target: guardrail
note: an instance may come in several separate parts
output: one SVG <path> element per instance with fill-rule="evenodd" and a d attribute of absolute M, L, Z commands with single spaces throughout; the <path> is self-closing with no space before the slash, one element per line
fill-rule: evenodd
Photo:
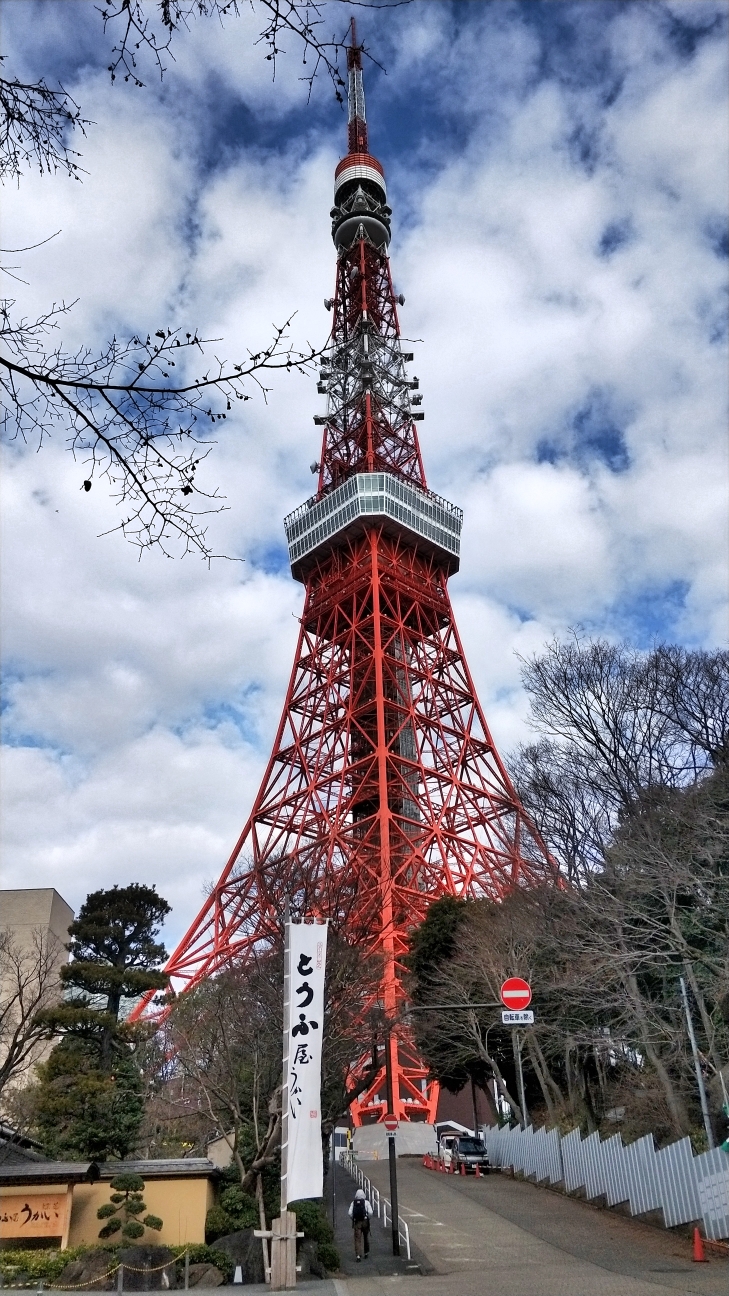
<path fill-rule="evenodd" d="M 362 1188 L 373 1207 L 374 1212 L 385 1229 L 392 1220 L 392 1208 L 390 1200 L 382 1196 L 379 1191 L 371 1182 L 358 1165 L 353 1153 L 343 1149 L 340 1153 L 340 1163 L 356 1181 L 358 1186 Z M 411 1260 L 411 1250 L 408 1224 L 398 1214 L 398 1235 L 404 1246 L 407 1259 Z"/>

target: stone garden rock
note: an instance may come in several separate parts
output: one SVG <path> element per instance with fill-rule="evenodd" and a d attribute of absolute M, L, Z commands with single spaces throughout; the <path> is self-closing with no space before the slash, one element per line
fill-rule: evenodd
<path fill-rule="evenodd" d="M 124 1265 L 123 1285 L 125 1291 L 155 1291 L 176 1288 L 178 1284 L 176 1274 L 175 1255 L 165 1246 L 141 1245 L 121 1249 L 119 1253 L 119 1262 Z"/>
<path fill-rule="evenodd" d="M 198 1263 L 189 1265 L 189 1287 L 213 1288 L 222 1285 L 225 1281 L 223 1274 L 215 1265 L 207 1263 Z"/>
<path fill-rule="evenodd" d="M 265 1279 L 261 1239 L 253 1237 L 253 1228 L 248 1228 L 243 1230 L 226 1235 L 216 1240 L 212 1245 L 212 1250 L 218 1250 L 228 1255 L 236 1266 L 241 1265 L 243 1283 L 263 1283 Z"/>
<path fill-rule="evenodd" d="M 297 1256 L 297 1265 L 301 1265 L 301 1272 L 296 1275 L 298 1279 L 313 1277 L 322 1279 L 326 1278 L 326 1270 L 319 1257 L 318 1250 L 318 1243 L 312 1239 L 305 1239 L 298 1245 Z"/>
<path fill-rule="evenodd" d="M 68 1263 L 53 1284 L 57 1286 L 77 1287 L 81 1289 L 97 1291 L 110 1291 L 116 1289 L 117 1273 L 105 1278 L 101 1277 L 109 1270 L 115 1268 L 117 1261 L 112 1253 L 99 1249 Z"/>

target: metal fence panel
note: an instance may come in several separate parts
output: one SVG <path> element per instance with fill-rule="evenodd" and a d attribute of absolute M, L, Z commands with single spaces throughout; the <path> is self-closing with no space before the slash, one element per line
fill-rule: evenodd
<path fill-rule="evenodd" d="M 602 1146 L 599 1133 L 595 1132 L 582 1141 L 579 1153 L 583 1168 L 583 1177 L 586 1195 L 589 1200 L 606 1194 L 606 1182 L 601 1152 Z"/>
<path fill-rule="evenodd" d="M 575 1129 L 562 1138 L 562 1153 L 564 1172 L 564 1183 L 567 1191 L 572 1192 L 584 1187 L 584 1179 L 582 1159 L 580 1155 L 581 1137 L 579 1129 Z"/>
<path fill-rule="evenodd" d="M 697 1178 L 696 1165 L 691 1146 L 690 1138 L 686 1137 L 662 1149 L 654 1155 L 666 1227 L 697 1220 L 702 1214 Z"/>
<path fill-rule="evenodd" d="M 701 1154 L 693 1161 L 697 1178 L 697 1187 L 706 1236 L 717 1240 L 729 1237 L 729 1155 L 720 1149 L 714 1149 Z"/>
<path fill-rule="evenodd" d="M 629 1181 L 624 1153 L 626 1152 L 619 1132 L 607 1139 L 603 1146 L 603 1153 L 605 1172 L 605 1191 L 608 1204 L 613 1207 L 629 1200 Z"/>
<path fill-rule="evenodd" d="M 632 1215 L 642 1214 L 660 1208 L 662 1204 L 660 1197 L 654 1164 L 655 1150 L 653 1135 L 649 1134 L 637 1140 L 623 1150 L 627 1165 L 630 1209 Z"/>
<path fill-rule="evenodd" d="M 604 1196 L 611 1207 L 628 1201 L 631 1214 L 638 1215 L 661 1209 L 666 1227 L 702 1220 L 706 1236 L 715 1239 L 729 1238 L 729 1156 L 719 1148 L 694 1157 L 689 1138 L 684 1138 L 657 1152 L 652 1134 L 624 1147 L 619 1132 L 603 1142 L 597 1132 L 583 1140 L 578 1128 L 561 1137 L 558 1130 L 487 1127 L 485 1137 L 491 1163 L 496 1167 L 508 1166 L 540 1181 L 561 1182 L 569 1193 L 583 1188 L 588 1199 Z"/>

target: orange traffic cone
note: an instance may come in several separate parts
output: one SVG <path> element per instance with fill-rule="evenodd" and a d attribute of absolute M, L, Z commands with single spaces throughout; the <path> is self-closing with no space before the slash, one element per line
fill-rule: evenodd
<path fill-rule="evenodd" d="M 700 1263 L 707 1263 L 706 1257 L 704 1251 L 703 1240 L 699 1228 L 695 1226 L 693 1236 L 693 1246 L 692 1261 Z"/>
<path fill-rule="evenodd" d="M 477 1177 L 481 1177 L 481 1172 L 480 1167 L 477 1163 L 475 1169 L 475 1176 Z"/>
<path fill-rule="evenodd" d="M 464 1177 L 466 1173 L 466 1169 L 465 1164 L 461 1163 L 460 1168 L 460 1174 Z"/>

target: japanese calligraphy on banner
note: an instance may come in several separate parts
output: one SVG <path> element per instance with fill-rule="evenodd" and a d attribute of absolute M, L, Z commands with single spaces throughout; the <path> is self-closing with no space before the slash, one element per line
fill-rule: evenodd
<path fill-rule="evenodd" d="M 290 1201 L 323 1196 L 323 1165 L 321 1135 L 321 1061 L 327 928 L 326 924 L 288 923 L 285 978 L 284 1071 L 285 1082 L 282 1163 L 282 1210 Z"/>

